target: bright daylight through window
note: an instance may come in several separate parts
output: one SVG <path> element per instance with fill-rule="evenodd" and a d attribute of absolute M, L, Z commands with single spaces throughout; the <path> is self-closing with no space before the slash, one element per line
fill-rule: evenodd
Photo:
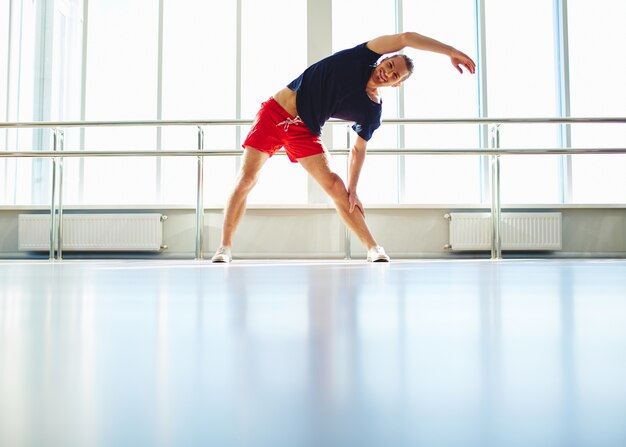
<path fill-rule="evenodd" d="M 452 0 L 444 2 L 395 0 L 334 0 L 312 12 L 307 0 L 234 1 L 166 0 L 50 0 L 46 1 L 8 0 L 0 3 L 0 117 L 1 121 L 207 119 L 252 119 L 260 104 L 291 81 L 316 59 L 384 34 L 413 30 L 462 48 L 480 64 L 477 76 L 459 76 L 445 56 L 412 50 L 404 51 L 415 60 L 415 73 L 402 87 L 383 89 L 383 119 L 405 118 L 552 117 L 568 114 L 575 117 L 626 117 L 626 61 L 619 57 L 626 34 L 621 20 L 626 16 L 626 3 L 621 0 L 528 0 Z M 65 159 L 64 203 L 75 206 L 194 206 L 196 187 L 197 159 L 188 157 Z M 369 155 L 362 170 L 359 195 L 366 205 L 489 205 L 488 157 L 476 155 Z M 506 155 L 502 157 L 502 200 L 504 205 L 563 204 L 626 204 L 626 155 Z M 65 128 L 66 150 L 193 150 L 198 148 L 197 127 L 166 127 Z M 499 127 L 502 148 L 625 147 L 626 125 L 615 124 L 537 125 L 505 124 Z M 489 146 L 480 125 L 384 125 L 374 133 L 369 149 L 469 149 Z M 281 155 L 268 162 L 248 200 L 255 205 L 305 205 L 327 203 L 303 170 Z M 51 165 L 49 159 L 1 158 L 0 163 L 0 206 L 38 206 L 50 203 Z M 223 207 L 241 162 L 234 155 L 204 159 L 204 205 Z M 49 129 L 0 130 L 0 150 L 51 150 L 53 134 Z M 204 126 L 204 150 L 239 150 L 249 126 Z M 355 142 L 355 133 L 344 124 L 325 127 L 324 140 L 329 147 L 345 149 Z M 334 155 L 331 164 L 344 179 L 347 172 L 346 155 Z M 282 23 L 273 31 L 265 23 Z M 314 29 L 325 33 L 324 38 L 315 37 Z"/>

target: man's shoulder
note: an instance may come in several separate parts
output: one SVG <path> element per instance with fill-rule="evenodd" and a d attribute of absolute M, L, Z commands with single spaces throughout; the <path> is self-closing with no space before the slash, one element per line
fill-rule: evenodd
<path fill-rule="evenodd" d="M 345 49 L 334 53 L 331 57 L 335 56 L 340 57 L 344 56 L 353 57 L 362 56 L 368 58 L 373 58 L 378 59 L 380 55 L 367 47 L 367 42 L 363 42 L 351 48 Z"/>

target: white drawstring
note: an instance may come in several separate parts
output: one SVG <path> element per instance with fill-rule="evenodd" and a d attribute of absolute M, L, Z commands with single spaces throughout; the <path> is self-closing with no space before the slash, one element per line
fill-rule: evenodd
<path fill-rule="evenodd" d="M 284 131 L 288 131 L 289 126 L 292 124 L 297 125 L 303 122 L 299 116 L 296 116 L 294 119 L 290 118 L 288 118 L 284 121 L 277 124 L 276 126 L 284 125 Z"/>

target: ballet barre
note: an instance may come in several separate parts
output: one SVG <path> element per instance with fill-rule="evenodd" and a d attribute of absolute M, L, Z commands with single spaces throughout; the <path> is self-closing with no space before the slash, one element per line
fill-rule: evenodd
<path fill-rule="evenodd" d="M 197 157 L 196 227 L 195 248 L 195 259 L 203 259 L 204 219 L 204 187 L 203 170 L 204 157 L 219 156 L 241 156 L 240 150 L 204 150 L 204 126 L 249 126 L 254 121 L 245 119 L 226 120 L 159 120 L 137 121 L 60 121 L 38 122 L 0 122 L 0 129 L 53 129 L 53 151 L 38 150 L 0 151 L 0 158 L 50 158 L 52 162 L 50 221 L 50 260 L 62 260 L 63 202 L 62 198 L 63 182 L 63 158 L 74 157 Z M 413 148 L 393 149 L 367 149 L 368 154 L 377 155 L 479 155 L 490 156 L 491 211 L 492 221 L 491 259 L 496 260 L 502 259 L 502 239 L 500 185 L 500 156 L 508 154 L 523 155 L 549 154 L 558 155 L 591 154 L 626 154 L 626 147 L 608 148 L 578 148 L 506 149 L 500 148 L 500 125 L 505 124 L 626 124 L 626 117 L 609 117 L 605 118 L 472 118 L 411 119 L 403 118 L 383 120 L 382 124 L 387 125 L 469 124 L 487 126 L 490 133 L 488 148 L 462 149 L 417 149 Z M 197 150 L 90 150 L 64 151 L 64 133 L 62 129 L 71 128 L 120 127 L 164 127 L 169 126 L 198 127 Z M 350 234 L 346 227 L 345 245 L 346 259 L 350 259 Z M 345 155 L 350 152 L 350 148 L 332 148 L 329 153 Z M 346 121 L 331 119 L 326 124 L 335 125 L 346 125 Z"/>

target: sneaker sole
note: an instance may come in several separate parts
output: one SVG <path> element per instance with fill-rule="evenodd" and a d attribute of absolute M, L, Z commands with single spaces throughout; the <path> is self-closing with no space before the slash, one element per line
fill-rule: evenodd
<path fill-rule="evenodd" d="M 380 258 L 370 259 L 368 259 L 368 262 L 382 262 L 386 263 L 390 262 L 390 260 L 389 258 L 381 257 Z"/>

